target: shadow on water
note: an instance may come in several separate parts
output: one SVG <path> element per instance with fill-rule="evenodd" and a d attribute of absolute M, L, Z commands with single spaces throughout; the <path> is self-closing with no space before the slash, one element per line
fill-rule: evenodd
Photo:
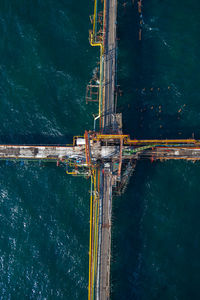
<path fill-rule="evenodd" d="M 136 300 L 147 299 L 157 300 L 160 299 L 190 299 L 190 294 L 194 300 L 199 298 L 198 282 L 200 265 L 199 262 L 199 243 L 200 239 L 199 228 L 199 220 L 198 213 L 200 206 L 198 199 L 199 190 L 198 179 L 200 172 L 199 163 L 193 164 L 181 161 L 179 162 L 152 163 L 147 162 L 139 162 L 126 192 L 121 198 L 114 198 L 113 203 L 113 239 L 112 244 L 113 248 L 112 267 L 112 299 L 132 299 Z M 192 181 L 187 179 L 192 177 Z"/>
<path fill-rule="evenodd" d="M 141 109 L 137 109 L 137 120 L 134 120 L 134 125 L 131 129 L 124 126 L 124 134 L 130 134 L 131 138 L 142 139 L 189 139 L 191 138 L 200 139 L 200 133 L 199 126 L 191 124 L 185 124 L 182 120 L 182 116 L 176 112 L 172 113 L 168 113 L 167 111 L 160 113 L 154 108 L 153 112 L 150 107 L 146 108 L 144 104 Z M 123 117 L 125 120 L 128 115 L 131 121 L 130 111 L 130 107 L 122 109 Z M 147 121 L 151 120 L 151 122 Z"/>
<path fill-rule="evenodd" d="M 137 176 L 133 175 L 127 190 L 125 194 L 120 197 L 113 198 L 113 227 L 112 246 L 113 248 L 111 280 L 112 284 L 111 289 L 112 295 L 112 299 L 140 299 L 141 288 L 139 282 L 143 275 L 145 280 L 146 275 L 142 273 L 142 247 L 144 243 L 141 230 L 142 219 L 145 213 L 144 196 L 144 186 L 154 170 L 154 166 L 150 166 L 147 170 L 145 166 L 147 162 L 140 162 L 136 168 Z"/>
<path fill-rule="evenodd" d="M 156 27 L 153 21 L 156 17 L 150 15 L 148 4 L 143 3 L 144 21 L 142 32 L 142 40 L 139 42 L 139 20 L 136 0 L 134 6 L 130 0 L 125 7 L 123 5 L 124 1 L 119 2 L 119 29 L 118 27 L 119 43 L 118 82 L 122 91 L 122 96 L 118 101 L 118 111 L 123 112 L 123 128 L 125 133 L 129 133 L 134 138 L 183 138 L 192 138 L 193 132 L 197 139 L 200 135 L 198 121 L 199 104 L 195 100 L 196 96 L 194 92 L 196 86 L 195 81 L 191 81 L 191 85 L 188 87 L 185 82 L 186 78 L 190 78 L 194 67 L 191 62 L 191 74 L 182 74 L 183 71 L 178 64 L 182 64 L 182 59 L 185 55 L 181 53 L 179 58 L 174 54 L 175 50 L 167 44 L 160 29 Z M 195 121 L 191 123 L 188 120 L 192 114 Z M 178 43 L 173 47 L 182 47 Z M 176 75 L 176 67 L 178 72 Z M 169 35 L 169 32 L 164 34 Z"/>
<path fill-rule="evenodd" d="M 188 233 L 193 228 L 190 224 L 186 226 L 183 235 L 181 254 L 176 254 L 176 244 L 179 239 L 178 228 L 183 225 L 178 220 L 185 217 L 185 208 L 180 214 L 174 201 L 180 198 L 180 206 L 187 202 L 184 197 L 191 184 L 188 173 L 195 177 L 198 172 L 198 165 L 195 171 L 191 164 L 182 162 L 177 167 L 167 162 L 160 174 L 164 179 L 159 182 L 159 176 L 154 176 L 159 167 L 159 163 L 152 164 L 148 162 L 138 162 L 135 173 L 131 179 L 126 193 L 120 197 L 113 198 L 113 233 L 112 240 L 113 254 L 111 266 L 112 299 L 132 299 L 136 300 L 147 299 L 168 299 L 173 295 L 174 299 L 188 299 L 193 287 L 191 282 L 185 289 L 185 286 L 189 279 L 188 272 L 195 270 L 196 266 L 191 268 L 184 262 L 185 258 L 190 259 L 190 247 L 192 242 Z M 200 138 L 198 107 L 195 112 L 196 103 L 193 96 L 189 99 L 193 92 L 193 87 L 186 87 L 179 64 L 184 55 L 177 59 L 176 49 L 171 50 L 164 37 L 158 37 L 160 29 L 150 27 L 146 22 L 151 22 L 159 16 L 159 11 L 154 12 L 154 15 L 150 16 L 151 12 L 144 11 L 151 6 L 157 10 L 156 0 L 149 3 L 143 3 L 144 19 L 142 41 L 138 41 L 139 21 L 137 6 L 137 1 L 124 1 L 120 0 L 118 7 L 119 12 L 118 21 L 119 52 L 118 59 L 118 83 L 123 94 L 118 100 L 118 111 L 123 113 L 123 130 L 125 134 L 130 134 L 132 138 L 162 139 L 185 138 Z M 164 243 L 167 250 L 164 258 L 158 253 L 158 263 L 165 270 L 152 272 L 154 262 L 152 257 L 155 250 L 150 243 L 144 252 L 145 239 L 143 235 L 146 234 L 142 227 L 147 204 L 145 192 L 152 192 L 149 187 L 145 190 L 145 186 L 149 185 L 152 177 L 157 180 L 153 184 L 156 190 L 149 197 L 152 207 L 148 207 L 150 211 L 163 200 L 164 205 L 168 205 L 170 198 L 173 202 L 170 213 L 174 215 L 172 219 L 174 223 L 173 232 L 168 231 L 165 238 L 164 232 L 167 221 L 160 230 L 159 237 Z M 158 243 L 156 234 L 149 222 L 149 232 L 147 222 L 157 218 L 167 218 L 167 212 L 158 209 L 154 214 L 152 219 L 146 219 L 147 234 Z M 179 174 L 174 177 L 178 184 L 171 182 L 171 171 Z M 181 187 L 184 181 L 187 187 L 185 192 L 181 193 Z M 194 283 L 194 296 L 197 300 L 198 292 Z M 173 269 L 175 276 L 171 276 L 170 270 L 174 265 L 178 267 Z M 161 28 L 170 18 L 159 24 Z M 169 24 L 170 29 L 174 32 L 173 24 Z M 164 10 L 164 3 L 161 9 L 161 17 Z M 181 47 L 178 41 L 174 47 Z M 161 34 L 170 36 L 171 32 Z M 192 113 L 197 116 L 193 121 Z M 182 272 L 183 268 L 185 271 L 183 279 Z M 145 251 L 148 258 L 143 257 Z M 154 226 L 160 226 L 158 221 Z M 187 109 L 183 108 L 187 102 Z M 194 272 L 195 281 L 197 273 Z M 191 209 L 190 214 L 195 213 Z M 186 12 L 182 11 L 183 17 Z M 167 260 L 169 266 L 165 265 Z M 195 223 L 193 229 L 197 227 Z M 152 274 L 156 278 L 151 278 Z M 148 287 L 148 282 L 152 287 Z"/>
<path fill-rule="evenodd" d="M 145 163 L 139 162 L 136 168 L 137 176 L 135 173 L 131 179 L 127 190 L 123 196 L 113 198 L 113 226 L 112 245 L 113 249 L 112 253 L 111 272 L 111 291 L 112 299 L 140 299 L 139 276 L 141 276 L 141 266 L 142 262 L 141 251 L 143 242 L 141 232 L 141 221 L 143 217 L 145 208 L 144 209 L 143 187 L 145 183 L 152 174 L 154 167 L 150 165 L 146 170 Z M 122 91 L 122 97 L 119 97 L 118 104 L 118 111 L 123 113 L 123 129 L 124 133 L 130 133 L 131 137 L 136 137 L 135 132 L 137 132 L 137 137 L 142 136 L 143 132 L 140 126 L 141 123 L 140 116 L 135 108 L 142 106 L 143 100 L 140 93 L 131 93 L 136 89 L 142 89 L 144 86 L 144 79 L 146 75 L 146 67 L 143 58 L 143 41 L 139 42 L 139 19 L 136 4 L 134 7 L 129 0 L 127 7 L 123 5 L 124 1 L 120 1 L 118 8 L 120 12 L 118 18 L 119 55 L 118 56 L 118 82 Z M 154 55 L 154 44 L 150 45 L 151 58 L 151 62 L 156 59 Z M 147 100 L 153 103 L 153 96 Z M 133 102 L 129 102 L 132 97 Z"/>

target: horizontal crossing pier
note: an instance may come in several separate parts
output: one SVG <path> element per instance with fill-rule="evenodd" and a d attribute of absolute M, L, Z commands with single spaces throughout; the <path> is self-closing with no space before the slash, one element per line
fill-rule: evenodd
<path fill-rule="evenodd" d="M 129 146 L 123 144 L 121 151 L 119 142 L 116 142 L 112 140 L 107 140 L 108 144 L 112 142 L 113 145 L 108 146 L 104 145 L 102 146 L 100 141 L 94 143 L 92 139 L 90 142 L 90 153 L 91 163 L 97 163 L 112 162 L 119 161 L 120 152 L 122 153 L 122 162 L 133 159 L 135 160 L 142 159 L 152 159 L 156 160 L 167 159 L 177 159 L 200 160 L 200 144 L 189 144 L 187 145 L 185 144 L 177 146 L 171 145 L 150 145 L 146 144 L 141 147 L 139 141 L 139 145 Z M 85 144 L 77 146 L 67 147 L 69 146 L 46 146 L 4 145 L 0 145 L 0 159 L 41 160 L 60 160 L 75 159 L 80 160 L 77 164 L 85 163 L 86 159 L 85 154 Z"/>

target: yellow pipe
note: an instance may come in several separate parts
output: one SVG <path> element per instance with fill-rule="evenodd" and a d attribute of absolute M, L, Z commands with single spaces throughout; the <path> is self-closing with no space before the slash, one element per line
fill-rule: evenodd
<path fill-rule="evenodd" d="M 196 161 L 200 160 L 200 158 L 195 158 L 197 157 L 192 158 L 182 157 L 157 157 L 159 158 L 154 158 L 154 160 L 161 160 L 159 161 L 168 160 L 183 160 Z"/>
<path fill-rule="evenodd" d="M 70 172 L 66 171 L 66 174 L 69 175 L 77 175 L 77 173 L 72 171 L 73 172 Z"/>
<path fill-rule="evenodd" d="M 97 134 L 95 138 L 94 139 L 94 140 L 97 139 L 95 140 L 108 139 L 106 140 L 111 139 L 116 139 L 127 138 L 130 136 L 126 135 L 116 135 L 118 134 L 114 135 L 99 134 Z"/>
<path fill-rule="evenodd" d="M 101 77 L 102 79 L 103 64 L 102 58 L 103 56 L 103 47 L 101 43 L 100 54 L 100 78 L 99 93 L 99 117 L 100 117 L 102 112 L 101 111 L 101 105 L 102 89 L 102 82 Z"/>
<path fill-rule="evenodd" d="M 91 216 L 91 222 L 90 224 L 92 225 L 90 231 L 91 235 L 90 242 L 90 261 L 89 266 L 90 270 L 89 277 L 89 289 L 88 298 L 89 300 L 93 300 L 94 298 L 95 283 L 96 277 L 97 265 L 97 261 L 98 241 L 98 233 L 99 213 L 99 199 L 97 195 L 97 169 L 93 170 L 93 184 L 92 182 L 93 190 L 93 200 L 91 204 L 92 209 Z M 98 171 L 98 181 L 100 176 L 100 171 Z M 91 250 L 92 244 L 92 238 L 93 240 L 93 247 Z M 92 251 L 93 252 L 93 256 L 91 256 Z"/>
<path fill-rule="evenodd" d="M 98 221 L 98 203 L 97 188 L 97 181 L 96 179 L 95 195 L 95 202 L 96 208 L 95 206 L 96 215 L 95 230 L 95 240 L 96 238 L 95 245 L 95 276 L 96 274 L 96 267 L 97 255 L 97 251 L 98 235 L 98 225 L 97 227 Z M 97 168 L 96 170 L 96 178 L 97 176 Z"/>
<path fill-rule="evenodd" d="M 96 249 L 96 253 L 98 253 L 98 235 L 99 219 L 99 187 L 100 175 L 100 171 L 98 168 L 98 190 L 97 205 L 97 238 Z M 97 254 L 96 257 L 96 261 L 95 263 L 96 267 L 95 271 L 96 269 L 95 276 L 97 273 Z"/>
<path fill-rule="evenodd" d="M 95 33 L 96 21 L 97 7 L 97 0 L 95 0 L 94 7 L 93 23 L 93 33 Z"/>
<path fill-rule="evenodd" d="M 93 300 L 94 296 L 95 280 L 95 270 L 96 254 L 96 169 L 94 172 L 94 193 L 93 210 L 93 234 L 94 232 L 93 241 L 93 250 L 94 256 L 93 254 L 92 276 L 92 297 L 91 297 Z"/>
<path fill-rule="evenodd" d="M 94 284 L 95 280 L 94 267 L 96 271 L 97 260 L 97 256 L 98 232 L 98 226 L 99 212 L 96 216 L 96 207 L 94 211 L 93 210 L 93 206 L 94 202 L 96 206 L 96 189 L 97 188 L 96 183 L 96 171 L 92 170 L 91 181 L 91 186 L 90 207 L 90 229 L 89 250 L 89 274 L 88 295 L 88 300 L 93 300 L 94 292 Z M 98 42 L 94 41 L 95 32 L 96 24 L 97 4 L 97 0 L 95 0 L 94 8 L 93 25 L 93 31 L 90 35 L 90 42 L 91 46 L 99 46 L 100 48 L 100 74 L 99 95 L 99 113 L 95 120 L 101 117 L 101 107 L 102 87 L 102 83 L 103 61 L 103 43 Z M 91 254 L 93 249 L 91 249 L 92 245 L 92 232 L 93 232 L 95 236 L 95 243 L 93 243 L 94 251 L 94 256 L 92 261 L 92 256 Z M 92 188 L 94 187 L 95 192 L 93 198 L 93 192 Z M 99 199 L 98 201 L 98 211 L 99 209 Z M 94 215 L 95 217 L 94 223 L 93 223 L 93 219 Z M 73 144 L 75 145 L 75 139 Z M 92 228 L 93 224 L 95 228 Z M 105 2 L 104 0 L 104 4 L 105 6 Z"/>
<path fill-rule="evenodd" d="M 91 46 L 99 46 L 100 48 L 100 77 L 99 94 L 99 113 L 97 117 L 94 119 L 98 119 L 101 115 L 101 103 L 102 87 L 102 79 L 101 81 L 103 66 L 102 58 L 103 56 L 103 45 L 102 43 L 98 43 L 94 42 L 94 33 L 91 33 L 90 38 L 90 42 Z"/>
<path fill-rule="evenodd" d="M 91 299 L 94 299 L 94 295 L 95 285 L 97 270 L 97 264 L 98 246 L 98 233 L 99 215 L 99 196 L 97 196 L 97 182 L 99 187 L 100 171 L 99 169 L 97 173 L 97 169 L 95 169 L 94 174 L 94 192 L 93 211 L 93 224 L 94 228 L 93 229 L 94 235 L 94 239 L 93 248 L 94 252 L 92 264 L 92 285 L 91 283 L 92 288 Z M 98 192 L 99 190 L 99 188 L 98 187 Z M 98 182 L 97 180 L 98 177 Z M 97 174 L 98 172 L 98 176 Z"/>
<path fill-rule="evenodd" d="M 175 139 L 155 140 L 136 140 L 138 139 L 131 140 L 129 135 L 120 135 L 115 134 L 113 135 L 97 134 L 95 138 L 94 139 L 100 140 L 105 139 L 109 140 L 110 139 L 124 139 L 124 143 L 127 144 L 164 144 L 182 143 L 191 143 L 195 144 L 200 142 L 199 140 L 191 139 Z"/>
<path fill-rule="evenodd" d="M 88 300 L 92 300 L 94 299 L 95 279 L 95 272 L 97 257 L 96 259 L 97 250 L 96 252 L 97 247 L 96 244 L 98 240 L 97 239 L 97 229 L 96 225 L 97 223 L 96 204 L 97 204 L 96 199 L 96 170 L 92 170 L 91 183 L 91 189 L 90 218 L 90 243 L 89 248 L 90 246 L 89 257 L 89 277 L 88 296 Z M 93 239 L 93 244 L 92 242 Z"/>
<path fill-rule="evenodd" d="M 102 89 L 102 82 L 101 77 L 102 79 L 103 63 L 102 59 L 103 57 L 103 51 L 104 51 L 103 47 L 103 43 L 97 42 L 94 40 L 96 24 L 97 5 L 97 0 L 95 0 L 94 8 L 93 23 L 93 31 L 90 35 L 90 42 L 91 46 L 99 46 L 100 48 L 100 77 L 99 94 L 99 113 L 97 117 L 96 116 L 95 121 L 99 118 L 100 118 L 102 113 L 101 109 L 101 105 Z M 104 9 L 105 7 L 105 0 L 104 1 Z"/>
<path fill-rule="evenodd" d="M 125 144 L 130 144 L 128 143 L 137 144 L 165 144 L 182 143 L 196 143 L 199 141 L 192 139 L 177 139 L 161 140 L 131 140 L 128 138 L 125 142 Z"/>
<path fill-rule="evenodd" d="M 93 174 L 92 172 L 91 179 L 91 187 L 90 204 L 90 230 L 89 247 L 89 275 L 88 292 L 88 300 L 91 300 L 91 253 L 92 249 L 91 249 L 92 233 L 92 214 L 93 198 Z"/>

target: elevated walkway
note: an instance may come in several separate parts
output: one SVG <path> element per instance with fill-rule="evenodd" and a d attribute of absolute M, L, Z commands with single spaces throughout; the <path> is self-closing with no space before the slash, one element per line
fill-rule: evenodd
<path fill-rule="evenodd" d="M 104 133 L 112 132 L 117 131 L 115 116 L 116 109 L 115 106 L 115 99 L 116 77 L 116 65 L 117 43 L 116 34 L 117 12 L 117 0 L 105 0 L 104 17 L 104 42 L 103 40 L 104 46 L 104 79 L 103 88 L 102 123 L 102 129 Z"/>
<path fill-rule="evenodd" d="M 26 159 L 35 160 L 33 159 L 40 160 L 63 160 L 69 158 L 84 157 L 84 153 L 82 149 L 78 147 L 54 146 L 39 146 L 31 145 L 33 146 L 23 145 L 0 145 L 0 159 Z"/>

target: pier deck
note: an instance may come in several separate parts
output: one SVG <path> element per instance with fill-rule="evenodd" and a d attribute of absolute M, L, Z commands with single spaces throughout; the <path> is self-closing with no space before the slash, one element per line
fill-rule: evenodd
<path fill-rule="evenodd" d="M 69 147 L 70 146 L 58 146 L 54 145 L 50 146 L 22 145 L 0 145 L 0 160 L 6 159 L 33 160 L 50 160 L 59 161 L 70 159 L 77 159 L 79 164 L 86 164 L 85 155 L 85 145 Z M 200 159 L 200 145 L 198 141 L 196 144 L 190 145 L 183 145 L 178 147 L 158 146 L 151 146 L 148 150 L 143 147 L 123 146 L 122 162 L 128 161 L 132 159 L 137 160 L 142 159 L 153 160 L 186 159 L 195 161 Z M 119 160 L 120 149 L 120 145 L 104 146 L 91 142 L 91 159 L 94 164 L 100 162 L 103 164 L 109 163 L 109 168 L 105 167 L 106 175 L 109 175 L 112 179 L 112 162 Z M 108 194 L 107 192 L 102 190 L 103 198 L 107 197 L 108 195 L 112 195 L 112 193 Z M 102 185 L 106 190 L 108 185 L 102 180 Z M 105 199 L 105 203 L 109 203 L 108 199 Z M 107 206 L 108 205 L 104 205 L 104 211 Z M 108 214 L 106 210 L 104 214 Z"/>
<path fill-rule="evenodd" d="M 112 174 L 109 166 L 109 169 L 104 172 L 103 179 L 103 198 L 102 217 L 101 234 L 100 263 L 100 282 L 99 299 L 110 299 L 110 269 L 111 247 L 111 228 L 112 206 Z"/>
<path fill-rule="evenodd" d="M 104 3 L 105 7 L 104 8 L 105 15 L 104 16 L 104 38 L 103 42 L 104 46 L 104 79 L 102 119 L 102 131 L 105 133 L 112 133 L 118 131 L 115 119 L 115 104 L 116 74 L 116 60 L 117 42 L 116 35 L 117 13 L 117 0 L 105 0 Z M 112 231 L 111 227 L 112 209 L 112 163 L 106 170 L 104 167 L 104 173 L 102 182 L 103 186 L 101 190 L 104 195 L 101 195 L 103 200 L 102 211 L 103 216 L 102 218 L 101 235 L 100 260 L 99 264 L 100 270 L 99 295 L 97 291 L 97 298 L 95 299 L 106 300 L 110 299 L 110 271 L 111 249 L 111 235 Z"/>
<path fill-rule="evenodd" d="M 105 4 L 104 29 L 105 30 L 104 35 L 104 42 L 103 40 L 104 46 L 104 93 L 102 115 L 102 129 L 104 133 L 113 132 L 113 130 L 116 130 L 115 125 L 115 95 L 116 73 L 116 57 L 117 45 L 116 34 L 117 12 L 117 0 L 105 0 Z"/>

